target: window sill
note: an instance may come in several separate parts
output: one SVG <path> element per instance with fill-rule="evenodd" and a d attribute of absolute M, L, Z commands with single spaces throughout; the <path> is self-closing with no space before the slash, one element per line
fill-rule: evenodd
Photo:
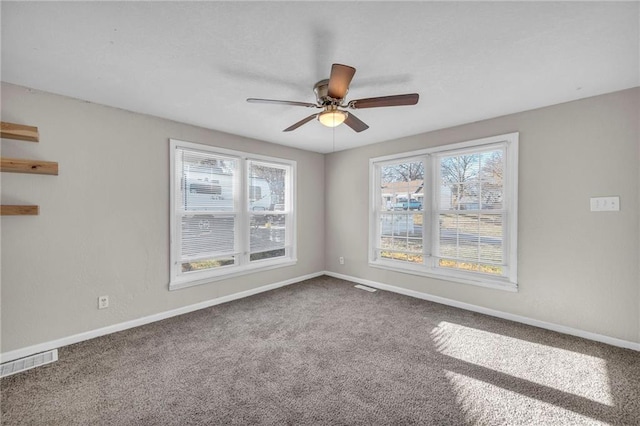
<path fill-rule="evenodd" d="M 517 292 L 518 288 L 517 283 L 510 282 L 508 278 L 500 277 L 488 277 L 457 271 L 450 271 L 442 272 L 431 270 L 427 270 L 415 268 L 403 268 L 388 262 L 379 262 L 370 261 L 369 266 L 376 268 L 402 273 L 421 276 L 448 281 L 457 283 L 468 284 L 488 288 L 511 292 Z"/>
<path fill-rule="evenodd" d="M 221 270 L 206 273 L 198 274 L 197 273 L 172 279 L 169 284 L 169 290 L 171 291 L 194 286 L 211 283 L 217 281 L 223 280 L 254 273 L 290 266 L 297 264 L 297 259 L 290 259 L 288 258 L 272 262 L 255 264 L 242 267 L 236 267 L 227 269 L 227 271 Z"/>

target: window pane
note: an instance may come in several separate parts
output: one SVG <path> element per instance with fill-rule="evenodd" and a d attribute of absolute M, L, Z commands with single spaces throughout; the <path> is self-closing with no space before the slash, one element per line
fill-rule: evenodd
<path fill-rule="evenodd" d="M 235 262 L 235 256 L 227 256 L 229 257 L 215 258 L 189 262 L 183 262 L 181 265 L 181 271 L 182 273 L 198 271 L 217 268 L 223 266 L 233 265 Z"/>
<path fill-rule="evenodd" d="M 473 270 L 479 268 L 478 263 L 494 264 L 493 263 L 501 264 L 504 258 L 503 237 L 503 218 L 502 214 L 490 215 L 462 214 L 441 214 L 440 219 L 440 248 L 439 257 L 451 259 L 447 262 L 441 262 L 441 266 Z M 471 268 L 471 264 L 477 265 Z"/>
<path fill-rule="evenodd" d="M 267 259 L 281 257 L 285 256 L 285 249 L 283 248 L 284 249 L 280 249 L 263 252 L 258 253 L 254 253 L 250 255 L 250 261 L 254 261 Z"/>
<path fill-rule="evenodd" d="M 422 254 L 404 253 L 395 252 L 386 250 L 382 250 L 380 253 L 380 258 L 386 259 L 404 262 L 410 263 L 423 264 L 423 258 Z"/>
<path fill-rule="evenodd" d="M 503 224 L 504 219 L 502 214 L 480 215 L 480 226 L 479 230 L 480 236 L 480 248 L 479 257 L 481 261 L 493 263 L 504 263 Z"/>
<path fill-rule="evenodd" d="M 482 209 L 503 209 L 503 190 L 502 183 L 483 182 L 481 185 L 481 193 Z"/>
<path fill-rule="evenodd" d="M 423 206 L 424 166 L 422 161 L 408 161 L 396 164 L 381 166 L 380 171 L 381 183 L 380 181 L 382 210 L 408 211 L 422 210 Z"/>
<path fill-rule="evenodd" d="M 393 238 L 391 237 L 382 237 L 380 241 L 380 243 L 379 247 L 383 249 L 393 249 Z"/>
<path fill-rule="evenodd" d="M 380 222 L 382 236 L 387 236 L 391 235 L 399 237 L 422 237 L 422 214 L 405 214 L 399 213 L 397 214 L 382 214 Z"/>
<path fill-rule="evenodd" d="M 396 250 L 403 251 L 407 251 L 407 239 L 405 238 L 399 237 L 395 237 L 393 240 L 393 249 Z"/>
<path fill-rule="evenodd" d="M 483 264 L 475 262 L 462 262 L 453 260 L 445 259 L 440 259 L 439 264 L 441 267 L 457 269 L 468 271 L 479 272 L 488 274 L 501 275 L 503 274 L 503 267 L 498 265 Z"/>
<path fill-rule="evenodd" d="M 393 213 L 381 215 L 381 230 L 384 234 L 380 239 L 380 250 L 379 254 L 381 258 L 404 262 L 417 263 L 423 263 L 422 214 Z"/>
<path fill-rule="evenodd" d="M 375 207 L 381 211 L 393 211 L 394 197 L 392 193 L 386 191 L 386 188 L 382 188 L 380 196 L 378 200 L 378 205 L 379 206 Z"/>
<path fill-rule="evenodd" d="M 504 168 L 504 153 L 503 149 L 497 149 L 485 152 L 481 154 L 480 162 L 481 166 L 480 172 L 482 181 L 498 183 L 502 184 Z"/>
<path fill-rule="evenodd" d="M 393 224 L 393 217 L 395 217 L 391 214 L 381 214 L 380 217 L 380 235 L 384 237 L 384 236 L 388 236 L 392 235 L 394 227 Z"/>
<path fill-rule="evenodd" d="M 467 211 L 490 210 L 499 210 L 503 208 L 503 188 L 504 152 L 503 148 L 495 148 L 487 151 L 460 155 L 443 156 L 439 158 L 440 186 L 438 195 L 440 208 L 453 214 L 439 214 L 439 265 L 443 267 L 497 274 L 502 274 L 502 267 L 493 264 L 502 264 L 504 260 L 503 231 L 503 214 L 485 215 L 463 213 Z"/>
<path fill-rule="evenodd" d="M 440 257 L 452 257 L 460 259 L 467 259 L 478 260 L 478 232 L 479 222 L 478 215 L 472 214 L 442 214 L 440 217 Z"/>
<path fill-rule="evenodd" d="M 484 214 L 480 215 L 479 232 L 481 236 L 486 237 L 497 237 L 497 239 L 501 241 L 503 236 L 503 214 Z"/>
<path fill-rule="evenodd" d="M 439 257 L 457 257 L 458 253 L 458 238 L 457 223 L 458 215 L 454 214 L 442 214 L 439 219 L 440 227 L 439 243 L 440 249 Z"/>
<path fill-rule="evenodd" d="M 504 160 L 503 150 L 499 149 L 483 153 L 481 157 L 481 198 L 483 209 L 502 209 L 503 195 L 503 182 Z"/>
<path fill-rule="evenodd" d="M 267 251 L 275 249 L 284 249 L 286 241 L 286 216 L 280 214 L 276 220 L 266 215 L 251 215 L 250 244 L 250 252 L 253 253 Z"/>
<path fill-rule="evenodd" d="M 209 255 L 213 257 L 217 254 L 226 254 L 235 252 L 234 244 L 235 240 L 235 216 L 205 215 L 194 215 L 192 216 L 183 216 L 181 223 L 181 260 L 187 260 L 194 257 L 201 258 Z"/>
<path fill-rule="evenodd" d="M 457 201 L 458 185 L 451 183 L 443 183 L 439 189 L 439 210 L 457 210 Z"/>
<path fill-rule="evenodd" d="M 470 182 L 463 184 L 459 184 L 461 197 L 457 201 L 457 210 L 477 210 L 481 209 L 480 200 L 479 196 L 480 192 L 479 184 L 476 182 Z"/>
<path fill-rule="evenodd" d="M 466 184 L 472 182 L 477 182 L 479 177 L 480 165 L 480 154 L 471 154 L 469 155 L 446 156 L 440 158 L 440 170 L 442 182 L 450 184 L 460 183 L 461 184 Z"/>
<path fill-rule="evenodd" d="M 408 251 L 412 252 L 413 253 L 422 253 L 423 251 L 423 240 L 421 239 L 409 238 L 408 241 Z"/>
<path fill-rule="evenodd" d="M 286 187 L 289 167 L 254 161 L 248 161 L 249 185 L 248 191 L 249 201 L 248 205 L 250 211 L 284 211 L 285 207 Z"/>
<path fill-rule="evenodd" d="M 285 256 L 285 249 L 287 233 L 287 217 L 286 210 L 290 168 L 288 166 L 256 161 L 248 161 L 248 179 L 249 183 L 248 194 L 249 198 L 248 203 L 249 210 L 256 213 L 250 215 L 250 261 L 254 261 Z"/>
<path fill-rule="evenodd" d="M 180 189 L 181 199 L 180 203 L 183 211 L 234 211 L 235 207 L 234 201 L 238 166 L 238 160 L 230 158 L 193 150 L 184 149 L 178 152 L 179 159 L 176 163 L 176 184 Z"/>
<path fill-rule="evenodd" d="M 412 221 L 411 225 L 411 232 L 408 233 L 409 237 L 418 238 L 423 238 L 423 228 L 424 230 L 423 221 L 423 215 L 424 214 L 420 213 L 410 215 L 410 221 Z"/>
<path fill-rule="evenodd" d="M 376 183 L 381 189 L 380 211 L 391 213 L 380 214 L 380 230 L 381 240 L 379 244 L 380 250 L 379 254 L 381 258 L 410 263 L 423 263 L 423 218 L 422 211 L 424 207 L 424 164 L 422 160 L 411 159 L 393 164 L 380 165 L 380 182 Z"/>
<path fill-rule="evenodd" d="M 458 251 L 458 255 L 457 257 L 461 259 L 478 260 L 479 250 L 477 241 L 477 237 L 473 236 L 465 238 L 459 238 Z"/>

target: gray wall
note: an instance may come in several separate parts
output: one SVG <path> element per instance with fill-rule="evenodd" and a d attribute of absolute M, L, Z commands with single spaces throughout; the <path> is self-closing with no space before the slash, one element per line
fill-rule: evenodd
<path fill-rule="evenodd" d="M 639 208 L 639 133 L 638 129 L 640 88 L 628 90 L 428 133 L 332 154 L 326 157 L 326 270 L 383 283 L 590 332 L 640 343 Z M 514 293 L 387 271 L 369 267 L 367 263 L 368 226 L 368 162 L 369 158 L 511 132 L 520 131 L 519 180 L 519 275 L 519 292 Z M 589 197 L 620 195 L 621 212 L 589 212 Z M 345 256 L 345 265 L 339 265 L 338 256 Z"/>
<path fill-rule="evenodd" d="M 639 140 L 638 121 L 640 88 L 433 132 L 324 156 L 2 83 L 2 120 L 39 126 L 42 140 L 37 144 L 3 139 L 2 156 L 58 161 L 61 173 L 58 177 L 2 173 L 2 204 L 40 204 L 40 216 L 2 217 L 1 222 L 1 351 L 6 352 L 324 270 L 354 276 L 630 341 L 640 342 L 640 209 Z M 380 270 L 367 266 L 368 158 L 515 131 L 520 131 L 519 218 L 519 293 L 512 293 Z M 298 164 L 298 265 L 294 266 L 169 292 L 168 138 L 174 138 L 296 160 Z M 589 196 L 620 195 L 622 210 L 616 213 L 589 213 Z M 97 311 L 97 296 L 110 295 L 111 308 Z M 345 256 L 346 265 L 338 265 L 338 256 Z"/>
<path fill-rule="evenodd" d="M 59 161 L 60 176 L 49 176 L 2 173 L 2 204 L 40 204 L 40 216 L 5 216 L 1 218 L 2 260 L 1 313 L 2 353 L 157 313 L 324 270 L 324 155 L 262 142 L 2 83 L 2 121 L 38 126 L 41 143 L 2 140 L 2 156 Z M 294 266 L 169 292 L 169 137 L 297 161 L 298 263 Z M 97 310 L 97 298 L 101 295 L 110 295 L 110 309 Z"/>

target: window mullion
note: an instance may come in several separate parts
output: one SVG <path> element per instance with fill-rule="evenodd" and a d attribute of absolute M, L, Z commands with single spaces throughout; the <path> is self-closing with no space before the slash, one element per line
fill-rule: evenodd
<path fill-rule="evenodd" d="M 177 195 L 180 194 L 181 201 L 184 196 L 183 192 L 184 188 L 177 180 L 177 163 L 181 164 L 181 169 L 184 169 L 183 155 L 183 151 L 177 147 L 172 146 L 170 150 L 171 160 L 171 176 L 172 180 L 171 185 L 175 187 L 179 187 L 179 191 L 173 190 L 170 195 L 171 201 L 171 236 L 170 247 L 172 251 L 172 261 L 170 267 L 172 277 L 178 275 L 180 270 L 179 265 L 179 261 L 182 256 L 182 230 L 180 224 L 182 220 L 182 209 L 178 209 L 178 204 Z"/>
<path fill-rule="evenodd" d="M 295 229 L 294 216 L 290 213 L 296 208 L 292 204 L 294 199 L 293 195 L 295 191 L 295 172 L 293 167 L 287 168 L 287 176 L 285 181 L 284 196 L 284 211 L 286 212 L 284 215 L 285 237 L 285 256 L 293 256 L 292 249 L 295 236 Z"/>
<path fill-rule="evenodd" d="M 375 252 L 374 257 L 379 260 L 382 256 L 382 225 L 381 227 L 382 216 L 381 207 L 379 199 L 382 193 L 382 168 L 379 164 L 376 168 L 376 186 L 375 191 L 376 197 L 374 205 L 374 209 L 377 213 L 376 231 L 376 245 L 381 249 Z"/>
<path fill-rule="evenodd" d="M 429 155 L 430 159 L 429 163 L 431 168 L 430 174 L 432 183 L 430 186 L 432 192 L 431 197 L 432 203 L 431 234 L 432 238 L 431 245 L 431 260 L 430 268 L 433 269 L 437 267 L 439 263 L 440 249 L 440 219 L 439 208 L 441 204 L 440 193 L 440 188 L 442 184 L 438 161 L 439 157 L 436 155 Z"/>
<path fill-rule="evenodd" d="M 251 215 L 248 206 L 248 199 L 249 195 L 248 191 L 249 181 L 248 177 L 250 164 L 246 158 L 241 158 L 239 168 L 241 172 L 238 180 L 239 192 L 238 201 L 236 204 L 239 214 L 238 215 L 238 229 L 239 229 L 237 241 L 237 251 L 240 253 L 239 258 L 239 262 L 240 266 L 244 266 L 249 263 L 250 241 L 250 227 Z"/>
<path fill-rule="evenodd" d="M 432 252 L 433 237 L 432 222 L 434 205 L 432 198 L 434 181 L 432 175 L 431 156 L 427 155 L 422 158 L 424 172 L 422 192 L 423 192 L 422 203 L 422 247 L 423 263 L 427 268 L 431 268 L 432 258 L 431 256 Z"/>
<path fill-rule="evenodd" d="M 381 212 L 380 200 L 382 191 L 381 188 L 381 181 L 380 164 L 370 164 L 371 182 L 370 198 L 369 215 L 371 222 L 376 227 L 370 226 L 369 233 L 369 261 L 375 261 L 379 260 L 379 250 L 381 247 L 381 234 L 380 230 Z"/>

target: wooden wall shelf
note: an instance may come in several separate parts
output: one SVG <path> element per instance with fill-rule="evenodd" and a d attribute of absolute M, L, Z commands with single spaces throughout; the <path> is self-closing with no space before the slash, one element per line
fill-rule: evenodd
<path fill-rule="evenodd" d="M 36 127 L 24 125 L 5 122 L 0 122 L 0 137 L 3 138 L 14 139 L 33 142 L 39 142 L 39 135 L 38 128 Z"/>
<path fill-rule="evenodd" d="M 4 216 L 7 215 L 39 215 L 39 206 L 35 205 L 0 205 L 0 215 Z"/>
<path fill-rule="evenodd" d="M 0 158 L 0 172 L 25 173 L 35 174 L 54 175 L 58 175 L 58 163 L 56 162 L 32 160 L 8 158 L 2 157 L 4 158 Z"/>
<path fill-rule="evenodd" d="M 58 175 L 58 164 L 57 162 L 7 158 L 0 158 L 0 172 L 25 173 L 51 175 Z M 2 138 L 33 142 L 39 142 L 39 133 L 37 127 L 5 122 L 0 122 L 0 137 Z M 0 205 L 0 216 L 11 215 L 39 215 L 39 206 L 35 205 Z"/>

